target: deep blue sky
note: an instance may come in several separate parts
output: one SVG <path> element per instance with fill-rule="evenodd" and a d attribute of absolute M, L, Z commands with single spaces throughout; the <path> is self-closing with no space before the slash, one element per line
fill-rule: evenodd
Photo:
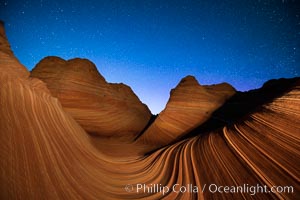
<path fill-rule="evenodd" d="M 67 59 L 76 57 L 87 58 L 94 62 L 103 76 L 110 82 L 122 82 L 130 86 L 143 102 L 147 104 L 154 114 L 160 112 L 164 107 L 169 97 L 170 89 L 176 86 L 180 79 L 187 75 L 194 75 L 201 84 L 210 84 L 224 82 L 230 83 L 237 89 L 242 91 L 260 87 L 266 80 L 274 78 L 300 76 L 300 0 L 213 0 L 183 1 L 169 0 L 162 1 L 136 0 L 75 0 L 71 1 L 55 0 L 26 1 L 22 0 L 0 0 L 0 19 L 5 21 L 7 34 L 15 54 L 26 67 L 31 70 L 39 60 L 48 55 L 55 55 Z"/>

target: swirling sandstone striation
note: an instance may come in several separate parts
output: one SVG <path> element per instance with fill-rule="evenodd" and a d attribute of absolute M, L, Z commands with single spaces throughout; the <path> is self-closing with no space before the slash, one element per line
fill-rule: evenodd
<path fill-rule="evenodd" d="M 141 103 L 138 98 L 129 87 L 123 84 L 113 84 L 107 83 L 97 70 L 96 66 L 91 62 L 85 59 L 73 59 L 66 61 L 58 57 L 46 57 L 38 63 L 31 73 L 31 77 L 35 77 L 40 79 L 46 83 L 53 96 L 59 99 L 64 109 L 88 132 L 96 135 L 105 136 L 135 136 L 140 133 L 149 121 L 151 114 L 147 106 Z"/>
<path fill-rule="evenodd" d="M 146 144 L 150 144 L 154 148 L 163 146 L 175 141 L 195 128 L 206 121 L 211 115 L 211 113 L 221 106 L 225 101 L 235 93 L 235 89 L 227 83 L 225 83 L 209 86 L 201 86 L 195 78 L 191 76 L 187 76 L 180 81 L 176 88 L 171 91 L 170 98 L 165 109 L 161 112 L 153 123 L 145 132 L 142 136 L 137 139 L 137 143 L 141 142 Z"/>
<path fill-rule="evenodd" d="M 31 83 L 39 80 L 25 77 L 20 73 L 7 72 L 1 69 L 0 76 L 0 199 L 171 199 L 298 199 L 300 191 L 300 122 L 300 78 L 280 96 L 270 102 L 260 106 L 253 112 L 233 123 L 226 125 L 219 129 L 203 132 L 199 131 L 196 135 L 155 151 L 147 156 L 134 157 L 126 156 L 121 157 L 108 156 L 94 147 L 91 143 L 91 137 L 71 115 L 66 112 L 57 98 L 44 88 Z M 240 189 L 235 192 L 224 192 L 224 188 L 219 191 L 223 192 L 209 192 L 214 186 L 245 187 L 243 193 Z M 276 193 L 268 192 L 274 186 L 282 186 L 281 191 Z M 164 187 L 170 187 L 169 191 L 156 190 L 154 184 Z M 138 190 L 135 184 L 144 184 L 149 188 Z M 252 189 L 258 185 L 267 187 L 266 193 L 261 189 Z M 179 192 L 180 186 L 187 187 L 187 192 Z M 22 66 L 15 64 L 16 71 L 23 71 Z M 190 191 L 190 185 L 196 186 L 198 190 Z M 8 63 L 15 57 L 8 57 Z M 127 186 L 127 192 L 124 188 L 128 184 L 133 184 Z M 175 185 L 174 191 L 171 189 Z"/>

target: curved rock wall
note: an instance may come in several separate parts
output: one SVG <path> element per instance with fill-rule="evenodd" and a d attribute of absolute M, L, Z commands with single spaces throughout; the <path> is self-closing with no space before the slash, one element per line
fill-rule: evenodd
<path fill-rule="evenodd" d="M 121 157 L 109 154 L 112 150 L 105 144 L 113 141 L 108 140 L 104 142 L 104 138 L 94 137 L 87 133 L 87 128 L 70 112 L 70 108 L 65 109 L 64 104 L 59 97 L 61 88 L 55 93 L 57 86 L 48 78 L 44 78 L 49 90 L 42 81 L 23 76 L 27 73 L 21 65 L 13 64 L 16 69 L 4 70 L 1 64 L 0 74 L 0 199 L 7 199 L 298 199 L 300 190 L 300 122 L 300 85 L 299 81 L 288 91 L 271 102 L 262 106 L 254 112 L 232 124 L 209 132 L 201 132 L 197 135 L 161 148 L 147 155 L 127 155 L 123 152 L 134 153 L 134 149 L 143 151 L 147 144 L 139 143 L 129 143 L 109 146 L 119 150 L 115 154 L 124 153 Z M 252 195 L 251 191 L 243 193 L 228 193 L 212 192 L 215 186 L 256 186 L 257 184 L 265 186 L 269 189 L 273 186 L 293 186 L 293 193 L 266 193 L 262 192 Z M 17 62 L 11 54 L 7 54 L 1 48 L 0 62 Z M 81 111 L 89 118 L 84 106 L 79 104 Z M 158 137 L 166 133 L 159 130 L 156 133 Z M 67 105 L 76 105 L 76 101 L 71 102 L 65 101 Z M 180 187 L 186 187 L 187 191 L 180 193 Z M 99 82 L 105 82 L 97 74 Z M 199 88 L 201 94 L 207 89 Z M 78 80 L 75 85 L 81 90 Z M 177 99 L 171 97 L 170 104 Z M 163 192 L 162 187 L 171 189 Z M 187 118 L 193 121 L 192 114 Z M 1 59 L 5 53 L 5 60 Z M 172 94 L 176 97 L 176 90 Z M 140 183 L 143 189 L 139 189 Z"/>

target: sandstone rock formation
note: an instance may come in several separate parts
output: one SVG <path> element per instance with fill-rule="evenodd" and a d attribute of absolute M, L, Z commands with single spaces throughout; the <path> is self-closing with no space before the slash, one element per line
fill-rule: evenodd
<path fill-rule="evenodd" d="M 294 79 L 289 86 L 285 88 L 279 96 L 262 105 L 256 105 L 256 108 L 246 115 L 219 128 L 203 132 L 201 128 L 202 124 L 193 130 L 196 134 L 146 155 L 132 157 L 124 155 L 120 157 L 113 155 L 109 155 L 103 150 L 94 147 L 93 138 L 64 106 L 60 99 L 55 97 L 56 93 L 51 78 L 45 78 L 49 83 L 49 91 L 42 81 L 28 77 L 29 73 L 16 59 L 11 53 L 2 31 L 0 43 L 0 193 L 0 199 L 171 199 L 298 199 L 300 191 L 300 84 L 300 79 Z M 175 89 L 169 102 L 173 106 L 182 104 L 181 89 Z M 136 143 L 127 143 L 126 149 L 121 145 L 115 145 L 123 152 L 136 148 Z M 231 189 L 239 187 L 244 189 L 237 189 L 233 192 L 225 192 L 224 187 L 218 190 L 222 192 L 215 191 L 216 186 L 227 186 Z M 221 93 L 223 86 L 214 86 L 212 91 L 219 91 L 223 98 L 227 91 Z M 78 76 L 74 72 L 71 80 L 91 80 Z M 188 78 L 187 82 L 196 85 L 192 78 Z M 209 89 L 200 87 L 201 94 Z M 141 189 L 137 189 L 137 184 L 146 185 Z M 157 137 L 166 133 L 158 130 Z M 197 186 L 197 190 L 191 190 L 190 186 Z M 211 97 L 218 98 L 216 94 L 210 93 Z M 200 113 L 198 118 L 206 118 Z M 82 90 L 77 81 L 76 87 Z M 170 189 L 163 192 L 162 187 Z M 143 148 L 143 144 L 139 143 L 139 148 Z M 186 100 L 193 97 L 186 95 Z M 274 186 L 279 186 L 276 193 Z M 191 100 L 192 106 L 197 104 Z M 192 117 L 186 115 L 193 122 Z M 98 140 L 104 140 L 99 136 Z M 81 111 L 87 112 L 80 107 Z M 88 119 L 90 114 L 86 113 Z M 188 86 L 179 86 L 183 88 Z"/>
<path fill-rule="evenodd" d="M 108 84 L 105 80 L 99 73 L 95 65 L 91 62 L 85 59 L 74 59 L 67 61 L 57 57 L 46 57 L 36 65 L 29 76 L 38 78 L 46 83 L 53 96 L 58 98 L 64 109 L 89 133 L 102 136 L 130 136 L 134 137 L 141 132 L 148 122 L 150 118 L 151 114 L 147 106 L 141 103 L 138 98 L 129 87 L 123 84 Z"/>
<path fill-rule="evenodd" d="M 0 56 L 0 69 L 2 74 L 5 73 L 10 74 L 10 76 L 23 77 L 28 77 L 29 75 L 29 73 L 27 69 L 16 59 L 11 50 L 10 45 L 7 39 L 4 28 L 4 22 L 0 21 L 0 49 L 1 47 Z"/>
<path fill-rule="evenodd" d="M 227 83 L 209 86 L 201 86 L 193 76 L 187 76 L 180 81 L 176 88 L 171 91 L 170 98 L 165 108 L 158 116 L 154 122 L 145 132 L 142 136 L 137 139 L 137 142 L 153 145 L 153 148 L 163 146 L 175 141 L 195 128 L 206 121 L 211 115 L 211 113 L 221 106 L 225 101 L 235 93 L 235 89 Z"/>

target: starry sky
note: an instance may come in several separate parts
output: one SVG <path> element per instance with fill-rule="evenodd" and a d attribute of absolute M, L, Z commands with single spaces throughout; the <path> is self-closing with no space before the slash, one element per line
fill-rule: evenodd
<path fill-rule="evenodd" d="M 194 75 L 201 84 L 213 84 L 223 82 L 228 82 L 238 90 L 243 91 L 260 87 L 266 81 L 273 78 L 288 78 L 300 75 L 300 0 L 169 0 L 72 0 L 68 1 L 60 0 L 0 0 L 0 19 L 5 22 L 6 32 L 14 53 L 25 66 L 30 70 L 45 56 L 53 55 L 68 59 L 76 57 L 87 58 L 95 63 L 101 74 L 110 82 L 122 82 L 130 86 L 143 103 L 147 104 L 153 114 L 159 113 L 165 106 L 169 98 L 169 91 L 176 86 L 181 79 L 187 75 Z"/>

